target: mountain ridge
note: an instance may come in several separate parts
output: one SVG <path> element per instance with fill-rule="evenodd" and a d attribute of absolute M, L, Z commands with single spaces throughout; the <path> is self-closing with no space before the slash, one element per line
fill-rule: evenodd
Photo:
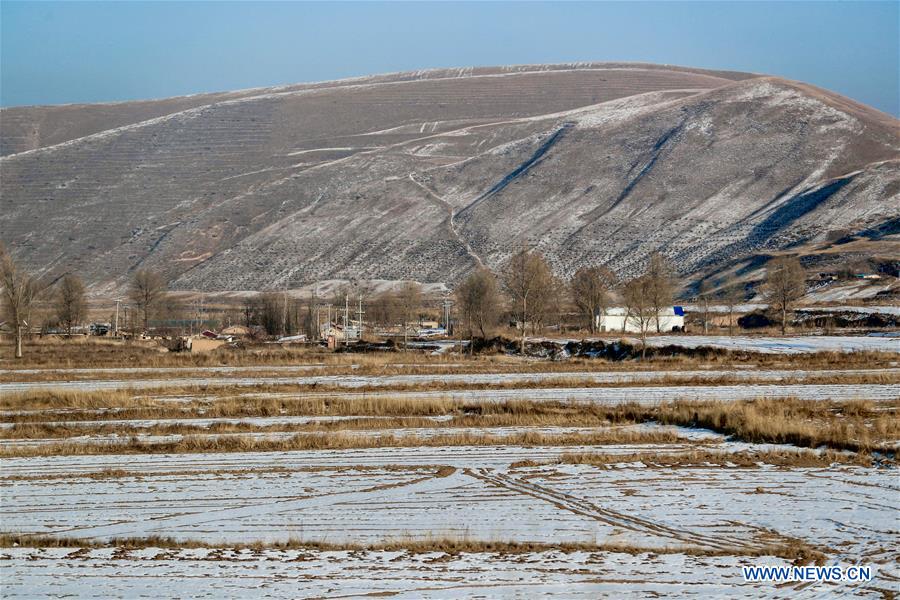
<path fill-rule="evenodd" d="M 565 277 L 582 264 L 608 264 L 624 277 L 636 273 L 651 250 L 669 254 L 685 277 L 720 271 L 753 255 L 823 239 L 840 228 L 863 232 L 900 217 L 897 119 L 826 90 L 775 77 L 658 66 L 590 63 L 590 67 L 485 67 L 480 70 L 439 70 L 367 77 L 360 85 L 303 84 L 262 89 L 267 93 L 228 98 L 0 158 L 3 241 L 30 267 L 53 277 L 70 270 L 81 273 L 96 291 L 115 291 L 135 269 L 146 266 L 164 271 L 176 288 L 212 291 L 298 287 L 319 279 L 408 279 L 452 284 L 480 264 L 496 270 L 523 241 L 545 253 L 557 274 Z M 91 227 L 94 210 L 104 214 L 104 228 Z"/>

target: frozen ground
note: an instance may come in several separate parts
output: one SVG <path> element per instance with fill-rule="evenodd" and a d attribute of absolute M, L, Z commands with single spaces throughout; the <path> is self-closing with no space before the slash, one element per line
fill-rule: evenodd
<path fill-rule="evenodd" d="M 662 467 L 650 457 L 636 463 L 631 455 L 684 455 L 699 450 L 727 453 L 776 451 L 790 464 L 789 452 L 822 452 L 736 442 L 706 430 L 673 428 L 680 438 L 671 443 L 538 447 L 503 445 L 138 455 L 132 454 L 66 455 L 4 458 L 0 464 L 0 532 L 91 540 L 100 543 L 116 538 L 172 538 L 182 548 L 0 548 L 2 597 L 354 597 L 377 595 L 406 598 L 534 597 L 631 598 L 882 597 L 900 584 L 900 487 L 895 469 L 840 465 L 809 467 L 737 466 L 732 458 Z M 170 407 L 205 408 L 224 398 L 398 398 L 513 399 L 608 403 L 631 401 L 649 404 L 678 398 L 730 400 L 771 397 L 892 400 L 900 398 L 900 383 L 839 383 L 841 375 L 868 382 L 867 374 L 897 376 L 897 365 L 886 371 L 848 370 L 807 371 L 777 370 L 500 373 L 372 376 L 346 375 L 272 377 L 260 370 L 257 377 L 217 370 L 205 381 L 267 383 L 272 380 L 335 386 L 332 390 L 276 391 L 250 388 L 200 390 L 176 397 L 157 391 L 136 391 Z M 97 420 L 82 410 L 69 441 L 119 443 L 145 427 L 190 424 L 206 427 L 243 423 L 272 430 L 233 434 L 214 429 L 200 435 L 291 437 L 290 427 L 342 419 L 338 417 L 274 415 L 240 418 Z M 744 583 L 741 565 L 786 564 L 792 547 L 825 554 L 827 564 L 873 565 L 877 579 L 866 584 L 773 585 Z M 389 428 L 385 423 L 341 435 L 429 437 L 450 432 L 505 436 L 512 433 L 572 434 L 601 429 L 577 427 L 442 427 L 440 415 L 416 428 Z M 444 541 L 538 543 L 543 548 L 574 543 L 598 548 L 589 551 L 555 550 L 443 553 L 438 542 Z M 236 544 L 288 542 L 329 543 L 332 549 L 233 549 Z M 611 458 L 607 466 L 574 465 L 559 460 L 569 453 L 601 453 Z M 80 371 L 74 389 L 122 385 Z M 129 383 L 160 382 L 179 385 L 189 377 L 174 371 Z M 376 550 L 382 544 L 433 544 L 418 552 Z M 102 435 L 79 436 L 79 428 L 105 424 Z M 20 406 L 20 415 L 70 411 Z M 139 435 L 145 442 L 172 441 L 179 436 Z M 5 440 L 2 444 L 44 444 L 57 440 Z M 643 424 L 615 429 L 660 430 L 660 425 Z M 385 385 L 413 385 L 412 391 L 389 391 Z M 437 383 L 471 389 L 433 389 Z M 499 382 L 511 389 L 483 389 Z M 196 541 L 215 548 L 188 548 Z M 596 387 L 577 383 L 589 378 Z"/>
<path fill-rule="evenodd" d="M 866 314 L 900 315 L 900 306 L 859 306 L 840 305 L 836 306 L 816 306 L 802 307 L 798 309 L 807 312 L 852 312 Z"/>
<path fill-rule="evenodd" d="M 465 447 L 209 455 L 56 457 L 3 460 L 3 530 L 105 540 L 112 537 L 154 535 L 219 543 L 297 539 L 335 543 L 371 543 L 442 538 L 557 543 L 567 541 L 630 546 L 635 554 L 542 552 L 522 555 L 359 552 L 258 551 L 242 553 L 201 550 L 95 550 L 68 557 L 74 550 L 3 549 L 0 554 L 5 597 L 41 594 L 114 596 L 133 595 L 152 577 L 154 597 L 183 594 L 185 589 L 217 596 L 311 596 L 395 592 L 404 597 L 532 596 L 536 595 L 638 597 L 654 593 L 679 596 L 728 597 L 771 595 L 776 588 L 743 585 L 740 564 L 781 563 L 777 558 L 752 558 L 747 555 L 797 539 L 827 554 L 830 564 L 873 564 L 878 578 L 871 585 L 839 589 L 877 598 L 876 588 L 896 589 L 900 541 L 896 524 L 900 488 L 895 471 L 837 466 L 826 468 L 651 467 L 626 462 L 605 468 L 580 465 L 513 466 L 518 459 L 551 460 L 570 448 L 469 448 Z M 616 452 L 652 451 L 652 447 L 627 446 L 592 450 Z M 102 469 L 125 469 L 134 474 L 88 477 Z M 727 554 L 718 558 L 686 556 L 687 552 Z M 838 591 L 835 587 L 819 588 L 811 597 Z M 797 589 L 780 588 L 785 597 L 796 597 Z M 440 465 L 456 467 L 449 474 Z"/>
<path fill-rule="evenodd" d="M 257 376 L 253 377 L 213 377 L 122 379 L 85 378 L 77 380 L 15 381 L 0 383 L 0 393 L 22 392 L 43 389 L 91 391 L 111 389 L 144 389 L 230 386 L 239 387 L 266 385 L 331 386 L 350 389 L 359 388 L 402 386 L 504 384 L 531 384 L 562 379 L 588 381 L 595 383 L 634 383 L 667 380 L 673 383 L 699 378 L 713 381 L 717 378 L 741 378 L 750 381 L 778 381 L 786 379 L 805 379 L 813 377 L 832 377 L 864 375 L 875 371 L 862 369 L 830 369 L 813 371 L 795 370 L 777 370 L 733 369 L 715 370 L 700 370 L 608 371 L 597 372 L 577 371 L 511 373 L 442 373 L 399 375 L 331 375 L 280 377 Z M 884 345 L 900 345 L 900 339 L 886 338 L 857 338 Z M 877 373 L 898 374 L 900 368 L 881 369 Z M 695 339 L 678 336 L 678 340 Z M 657 339 L 672 340 L 666 336 Z M 697 345 L 709 345 L 698 341 Z"/>
<path fill-rule="evenodd" d="M 420 554 L 397 552 L 246 551 L 146 549 L 116 553 L 112 550 L 32 549 L 0 549 L 0 577 L 4 581 L 3 596 L 9 598 L 59 597 L 100 598 L 145 596 L 151 583 L 153 597 L 278 598 L 363 597 L 377 594 L 400 599 L 532 598 L 543 597 L 596 599 L 600 597 L 634 599 L 663 596 L 705 598 L 811 598 L 837 588 L 829 585 L 799 592 L 793 587 L 779 589 L 769 585 L 744 583 L 740 566 L 747 562 L 734 557 L 699 557 L 679 555 L 603 553 L 549 551 L 514 555 L 484 553 L 449 555 L 440 552 Z M 854 589 L 852 597 L 879 597 L 870 590 Z M 763 557 L 757 562 L 775 565 L 787 563 L 779 558 Z"/>
<path fill-rule="evenodd" d="M 384 463 L 361 468 L 346 451 L 332 453 L 332 465 L 313 469 L 299 461 L 304 453 L 283 453 L 281 458 L 297 460 L 292 464 L 270 464 L 265 456 L 255 456 L 255 466 L 236 469 L 228 456 L 197 455 L 198 461 L 139 456 L 140 463 L 154 463 L 158 469 L 140 474 L 103 478 L 83 477 L 89 467 L 74 460 L 61 470 L 57 460 L 53 479 L 31 471 L 23 481 L 10 476 L 41 459 L 11 459 L 12 470 L 4 469 L 2 519 L 6 531 L 80 537 L 92 539 L 155 535 L 215 543 L 237 543 L 251 540 L 284 541 L 292 538 L 331 543 L 374 543 L 402 539 L 454 538 L 541 542 L 625 543 L 649 548 L 675 547 L 742 552 L 790 537 L 807 539 L 839 556 L 864 556 L 879 563 L 899 558 L 895 517 L 900 507 L 896 472 L 856 467 L 804 468 L 647 467 L 624 463 L 607 468 L 577 465 L 511 468 L 508 456 L 482 461 L 477 457 L 491 452 L 463 447 L 459 449 L 418 449 L 419 460 L 402 466 Z M 450 475 L 437 472 L 441 456 L 453 450 L 465 458 Z M 135 456 L 103 457 L 120 469 L 130 469 Z M 383 450 L 363 453 L 371 464 L 392 454 Z M 530 455 L 552 457 L 570 449 L 550 448 Z"/>
<path fill-rule="evenodd" d="M 800 306 L 795 310 L 810 312 L 856 312 L 868 314 L 900 315 L 900 306 L 886 305 L 871 305 L 863 306 L 841 305 L 830 305 L 826 306 Z M 755 303 L 737 304 L 733 309 L 734 315 L 765 309 L 768 305 Z M 704 307 L 699 304 L 685 304 L 683 306 L 687 312 L 697 315 L 703 313 Z M 712 313 L 729 313 L 729 306 L 710 304 L 706 309 Z"/>
<path fill-rule="evenodd" d="M 408 399 L 443 398 L 463 401 L 525 399 L 536 401 L 559 401 L 563 400 L 604 404 L 615 404 L 629 402 L 651 404 L 682 399 L 691 400 L 716 400 L 729 401 L 762 398 L 795 398 L 809 400 L 851 400 L 855 399 L 890 400 L 900 397 L 900 384 L 740 384 L 742 385 L 670 386 L 588 387 L 582 388 L 576 387 L 470 390 L 453 390 L 402 392 L 387 391 L 285 394 L 295 396 L 312 397 L 365 398 L 387 397 Z M 253 396 L 270 396 L 270 394 L 253 394 Z"/>
<path fill-rule="evenodd" d="M 425 440 L 446 435 L 482 435 L 502 437 L 520 434 L 557 435 L 575 435 L 597 433 L 601 428 L 580 427 L 537 426 L 513 426 L 509 427 L 456 427 L 448 428 L 432 427 L 341 430 L 332 434 L 361 440 L 391 437 L 411 437 Z M 187 436 L 180 434 L 149 435 L 127 431 L 122 433 L 79 435 L 76 430 L 72 436 L 61 438 L 16 438 L 0 439 L 0 448 L 16 446 L 37 446 L 63 442 L 86 444 L 127 444 L 135 439 L 139 442 L 149 444 L 179 442 Z M 330 433 L 320 431 L 316 432 L 276 431 L 259 432 L 209 433 L 190 433 L 191 439 L 217 439 L 233 437 L 273 440 L 285 440 L 297 437 L 319 437 Z M 182 420 L 181 423 L 190 424 L 190 420 Z M 97 426 L 103 422 L 94 422 Z"/>
<path fill-rule="evenodd" d="M 843 352 L 869 351 L 900 352 L 900 339 L 844 336 L 796 336 L 790 337 L 736 336 L 713 336 L 687 335 L 685 336 L 656 336 L 648 337 L 648 343 L 654 346 L 677 345 L 688 348 L 694 348 L 702 346 L 763 353 L 796 354 L 826 351 Z"/>

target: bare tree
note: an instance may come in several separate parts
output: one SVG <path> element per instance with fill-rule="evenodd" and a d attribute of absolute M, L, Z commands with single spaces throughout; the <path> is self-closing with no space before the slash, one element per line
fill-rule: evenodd
<path fill-rule="evenodd" d="M 128 292 L 129 297 L 137 309 L 142 315 L 144 332 L 148 330 L 149 317 L 159 306 L 166 294 L 166 283 L 160 274 L 151 270 L 141 269 L 136 272 L 130 284 Z"/>
<path fill-rule="evenodd" d="M 787 313 L 792 310 L 792 306 L 806 293 L 805 272 L 797 257 L 779 257 L 771 261 L 767 266 L 766 279 L 763 289 L 763 294 L 771 308 L 781 313 L 781 334 L 786 335 Z"/>
<path fill-rule="evenodd" d="M 583 267 L 576 271 L 571 280 L 569 286 L 572 299 L 582 314 L 587 320 L 591 334 L 596 332 L 596 316 L 604 312 L 608 305 L 610 293 L 616 284 L 616 278 L 613 272 L 605 267 Z"/>
<path fill-rule="evenodd" d="M 469 335 L 471 350 L 476 328 L 480 331 L 481 337 L 485 339 L 487 329 L 496 322 L 499 304 L 496 279 L 488 269 L 479 269 L 473 273 L 455 289 L 456 300 Z"/>
<path fill-rule="evenodd" d="M 554 313 L 558 314 L 560 310 L 560 299 L 559 290 L 566 286 L 558 279 L 544 262 L 544 268 L 540 269 L 539 274 L 535 281 L 535 286 L 530 298 L 531 326 L 532 335 L 542 331 L 550 316 Z"/>
<path fill-rule="evenodd" d="M 704 334 L 708 334 L 709 324 L 709 313 L 710 315 L 709 305 L 712 294 L 712 287 L 708 280 L 703 279 L 698 286 L 698 296 L 702 309 L 703 328 Z"/>
<path fill-rule="evenodd" d="M 734 317 L 735 310 L 738 304 L 742 302 L 744 298 L 744 292 L 742 286 L 736 285 L 721 290 L 719 294 L 720 301 L 726 306 L 728 314 L 728 322 L 729 336 L 733 335 Z"/>
<path fill-rule="evenodd" d="M 642 360 L 646 355 L 646 341 L 647 333 L 652 323 L 657 320 L 658 313 L 656 309 L 654 297 L 655 289 L 654 283 L 648 275 L 643 275 L 626 283 L 624 288 L 623 295 L 626 308 L 626 321 L 638 325 L 642 346 Z"/>
<path fill-rule="evenodd" d="M 81 322 L 84 318 L 86 313 L 85 288 L 80 278 L 72 274 L 67 274 L 62 279 L 57 290 L 56 299 L 56 317 L 65 327 L 67 336 L 71 336 L 73 327 Z"/>
<path fill-rule="evenodd" d="M 245 327 L 249 330 L 256 323 L 257 315 L 257 303 L 251 298 L 247 298 L 244 302 L 241 310 L 242 320 Z"/>
<path fill-rule="evenodd" d="M 369 320 L 375 323 L 387 326 L 392 326 L 397 324 L 402 318 L 399 313 L 399 309 L 397 305 L 397 298 L 395 293 L 391 291 L 385 291 L 376 295 L 367 307 L 367 313 Z"/>
<path fill-rule="evenodd" d="M 521 327 L 520 351 L 524 353 L 526 328 L 529 319 L 535 320 L 544 309 L 545 301 L 545 296 L 549 291 L 552 284 L 552 274 L 545 260 L 540 254 L 528 251 L 524 249 L 511 258 L 502 274 L 502 280 L 503 286 L 511 297 L 513 304 L 513 312 Z"/>
<path fill-rule="evenodd" d="M 28 322 L 30 313 L 44 286 L 38 279 L 26 273 L 17 267 L 3 245 L 0 243 L 0 284 L 3 288 L 3 302 L 6 313 L 15 335 L 15 358 L 23 358 L 22 347 L 23 329 L 30 326 Z"/>
<path fill-rule="evenodd" d="M 284 325 L 283 316 L 284 310 L 283 301 L 284 303 L 283 294 L 275 291 L 270 291 L 260 294 L 257 298 L 257 312 L 259 323 L 265 331 L 267 335 L 272 336 L 278 335 Z"/>
<path fill-rule="evenodd" d="M 404 350 L 408 342 L 408 335 L 409 323 L 417 317 L 422 304 L 422 293 L 420 284 L 407 280 L 396 294 L 396 303 L 403 320 L 404 342 Z"/>
<path fill-rule="evenodd" d="M 661 333 L 661 325 L 658 316 L 664 309 L 671 308 L 675 289 L 675 284 L 672 274 L 674 270 L 670 262 L 661 253 L 655 252 L 651 254 L 645 276 L 649 287 L 650 298 L 653 309 L 657 312 L 654 318 L 657 333 Z"/>

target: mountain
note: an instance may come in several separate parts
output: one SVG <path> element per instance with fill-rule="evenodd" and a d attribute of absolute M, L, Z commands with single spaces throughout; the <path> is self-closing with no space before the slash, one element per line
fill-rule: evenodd
<path fill-rule="evenodd" d="M 112 104 L 7 108 L 0 113 L 0 236 L 19 261 L 50 276 L 76 271 L 99 293 L 116 291 L 137 267 L 163 270 L 176 289 L 218 291 L 296 287 L 321 279 L 406 279 L 453 284 L 479 264 L 496 270 L 524 243 L 541 251 L 561 277 L 586 264 L 607 264 L 625 277 L 638 272 L 653 249 L 668 255 L 682 275 L 693 278 L 754 263 L 754 257 L 848 238 L 895 244 L 900 236 L 900 122 L 883 113 L 806 84 L 750 74 L 642 64 L 582 63 L 565 65 L 436 70 L 161 100 Z"/>

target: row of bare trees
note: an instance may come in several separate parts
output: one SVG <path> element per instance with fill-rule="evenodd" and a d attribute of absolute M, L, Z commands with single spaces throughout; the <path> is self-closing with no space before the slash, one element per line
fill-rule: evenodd
<path fill-rule="evenodd" d="M 510 314 L 515 321 L 523 350 L 528 326 L 534 332 L 542 328 L 551 314 L 559 313 L 565 294 L 584 319 L 591 333 L 596 332 L 596 316 L 605 313 L 614 296 L 621 296 L 629 319 L 639 327 L 642 342 L 653 327 L 661 333 L 659 314 L 672 305 L 676 287 L 673 268 L 661 254 L 653 253 L 643 274 L 623 283 L 618 281 L 614 273 L 605 267 L 584 267 L 575 272 L 568 284 L 557 280 L 542 254 L 524 249 L 510 259 L 498 277 L 486 269 L 477 270 L 456 288 L 455 295 L 461 321 L 470 338 L 486 337 L 499 318 L 506 297 Z M 87 316 L 85 286 L 76 275 L 67 274 L 51 285 L 19 268 L 0 244 L 0 283 L 9 326 L 14 331 L 17 357 L 21 357 L 23 332 L 28 331 L 32 310 L 40 299 L 51 299 L 57 321 L 69 335 Z M 796 258 L 775 258 L 769 263 L 762 291 L 771 308 L 780 314 L 782 335 L 786 332 L 787 315 L 806 291 L 804 270 Z M 299 306 L 290 309 L 278 293 L 262 295 L 244 310 L 248 326 L 251 318 L 271 333 L 299 328 L 311 331 L 313 321 L 311 303 L 304 315 Z M 408 281 L 398 290 L 378 294 L 367 306 L 368 318 L 376 322 L 408 323 L 415 318 L 423 303 L 422 289 L 416 284 Z M 160 273 L 142 268 L 134 273 L 128 287 L 128 299 L 141 319 L 144 331 L 148 331 L 150 319 L 161 310 L 167 298 L 167 283 Z M 729 307 L 729 332 L 733 326 L 734 307 L 743 299 L 743 289 L 735 287 L 713 294 L 701 283 L 700 298 L 703 308 L 703 323 L 706 331 L 711 298 Z"/>
<path fill-rule="evenodd" d="M 15 356 L 21 359 L 24 334 L 32 328 L 32 315 L 39 302 L 48 302 L 56 323 L 62 326 L 68 336 L 87 319 L 87 302 L 85 286 L 79 276 L 69 273 L 64 275 L 55 282 L 50 282 L 34 276 L 17 266 L 4 246 L 0 243 L 0 282 L 7 322 L 14 335 L 15 343 Z M 166 293 L 166 283 L 158 273 L 147 270 L 138 270 L 130 282 L 128 294 L 130 300 L 143 317 L 144 330 L 148 327 L 149 318 L 164 300 Z"/>
<path fill-rule="evenodd" d="M 456 289 L 456 298 L 462 321 L 471 339 L 477 331 L 484 338 L 489 328 L 496 322 L 502 302 L 501 290 L 507 294 L 511 313 L 515 320 L 520 334 L 520 345 L 524 348 L 526 329 L 530 323 L 532 330 L 542 327 L 551 309 L 559 311 L 562 300 L 558 294 L 566 294 L 584 320 L 591 333 L 596 333 L 596 317 L 604 313 L 615 295 L 621 294 L 629 316 L 638 325 L 644 338 L 654 323 L 660 333 L 660 323 L 657 317 L 665 308 L 671 307 L 676 286 L 671 266 L 661 254 L 652 254 L 644 274 L 621 285 L 614 273 L 603 266 L 584 267 L 576 271 L 567 285 L 556 279 L 545 259 L 537 252 L 522 250 L 510 259 L 497 280 L 490 271 L 483 269 L 475 272 Z"/>

